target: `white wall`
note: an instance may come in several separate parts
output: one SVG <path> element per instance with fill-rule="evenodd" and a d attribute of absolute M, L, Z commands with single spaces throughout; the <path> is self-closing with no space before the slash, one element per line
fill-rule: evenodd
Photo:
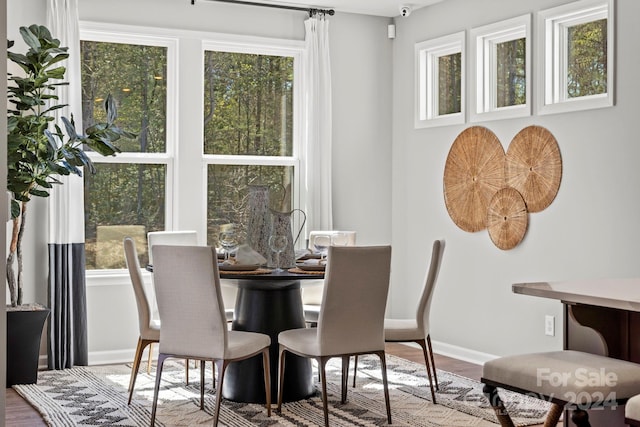
<path fill-rule="evenodd" d="M 637 77 L 640 61 L 637 44 L 640 32 L 636 17 L 640 14 L 640 3 L 636 0 L 618 0 L 616 14 L 617 24 L 616 105 L 607 109 L 477 123 L 492 130 L 506 148 L 517 132 L 528 125 L 541 125 L 550 130 L 558 141 L 563 161 L 563 178 L 557 197 L 547 209 L 529 216 L 529 229 L 524 239 L 514 250 L 502 251 L 493 245 L 486 231 L 467 233 L 456 227 L 446 211 L 443 195 L 443 173 L 447 154 L 456 136 L 472 124 L 415 130 L 413 126 L 414 43 L 422 41 L 567 3 L 559 0 L 518 1 L 504 0 L 450 0 L 414 12 L 409 18 L 398 19 L 393 61 L 393 152 L 392 223 L 395 281 L 392 298 L 392 313 L 410 313 L 420 288 L 431 240 L 444 237 L 447 242 L 439 281 L 434 296 L 432 315 L 432 337 L 445 351 L 455 346 L 479 352 L 479 356 L 508 354 L 561 348 L 561 304 L 557 301 L 511 294 L 511 283 L 532 281 L 551 281 L 587 278 L 639 276 L 640 224 L 638 217 L 640 206 L 640 170 L 637 166 L 640 150 L 636 131 L 639 109 L 636 98 L 640 93 L 640 82 Z M 544 336 L 544 314 L 556 315 L 556 337 Z"/>
<path fill-rule="evenodd" d="M 365 244 L 391 243 L 391 163 L 391 59 L 392 42 L 386 38 L 388 20 L 384 18 L 339 13 L 330 19 L 333 88 L 334 204 L 334 224 L 336 228 L 358 231 L 358 242 Z M 86 21 L 238 34 L 296 40 L 303 40 L 305 12 L 215 3 L 198 3 L 193 7 L 189 1 L 161 0 L 81 0 L 79 4 L 80 19 Z M 133 356 L 137 334 L 137 316 L 128 276 L 123 274 L 115 284 L 111 281 L 89 280 L 87 293 L 88 309 L 90 362 L 111 361 Z M 10 0 L 9 34 L 17 34 L 18 26 L 44 22 L 45 0 Z M 35 226 L 26 232 L 31 234 L 29 248 L 25 247 L 25 272 L 32 272 L 35 281 L 46 281 L 46 257 L 42 260 L 38 254 L 46 252 L 45 231 L 37 230 Z M 177 212 L 175 226 L 184 229 L 198 228 L 201 194 L 194 194 L 193 200 L 186 198 L 177 203 L 184 208 Z M 199 127 L 181 121 L 178 138 L 182 142 L 200 139 Z M 189 115 L 189 106 L 198 99 L 183 94 L 177 102 L 181 120 Z M 32 208 L 30 223 L 44 222 L 46 207 L 42 204 Z M 193 40 L 180 40 L 183 45 L 192 46 Z M 199 168 L 194 168 L 194 180 L 199 180 Z M 180 77 L 181 81 L 189 80 L 189 74 L 183 73 Z M 189 184 L 191 191 L 182 194 L 195 193 L 192 180 Z M 190 57 L 179 60 L 191 61 Z"/>

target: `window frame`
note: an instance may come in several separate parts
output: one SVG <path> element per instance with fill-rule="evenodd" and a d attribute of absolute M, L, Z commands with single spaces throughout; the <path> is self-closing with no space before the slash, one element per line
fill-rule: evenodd
<path fill-rule="evenodd" d="M 539 51 L 538 94 L 538 111 L 540 115 L 610 107 L 615 104 L 615 43 L 614 0 L 583 0 L 538 12 L 538 37 L 537 42 Z M 607 92 L 603 94 L 591 95 L 573 98 L 567 98 L 567 77 L 566 73 L 568 54 L 566 35 L 569 27 L 594 21 L 607 18 Z"/>
<path fill-rule="evenodd" d="M 176 117 L 178 73 L 178 38 L 154 34 L 144 31 L 138 31 L 131 27 L 107 26 L 103 24 L 91 22 L 79 22 L 79 37 L 81 41 L 88 41 L 144 45 L 158 47 L 163 47 L 167 49 L 167 58 L 166 71 L 167 75 L 166 88 L 166 117 Z M 120 152 L 115 156 L 104 156 L 87 150 L 86 154 L 94 164 L 144 164 L 165 165 L 166 169 L 165 184 L 165 227 L 170 230 L 174 220 L 174 212 L 172 208 L 175 194 L 175 166 L 176 146 L 178 135 L 178 128 L 174 120 L 167 120 L 166 127 L 165 153 Z M 86 269 L 87 277 L 108 277 L 116 274 L 121 274 L 127 269 Z"/>
<path fill-rule="evenodd" d="M 202 52 L 201 77 L 204 84 L 204 56 L 206 51 L 215 51 L 292 57 L 294 61 L 293 68 L 294 81 L 293 92 L 293 109 L 292 156 L 264 156 L 246 155 L 204 154 L 204 136 L 201 140 L 201 151 L 203 165 L 202 184 L 204 191 L 204 200 L 202 204 L 202 217 L 207 221 L 208 211 L 207 188 L 208 166 L 213 165 L 283 166 L 293 167 L 293 174 L 292 209 L 300 209 L 306 212 L 306 191 L 304 191 L 302 178 L 304 174 L 302 121 L 304 116 L 303 101 L 303 68 L 304 42 L 268 39 L 257 37 L 237 36 L 233 37 L 212 38 L 202 40 Z M 297 216 L 293 217 L 292 229 L 299 229 L 301 225 Z M 200 104 L 204 103 L 204 87 Z"/>
<path fill-rule="evenodd" d="M 417 43 L 414 47 L 415 63 L 415 87 L 414 128 L 423 128 L 465 123 L 466 117 L 466 70 L 465 31 Z M 461 101 L 460 112 L 442 115 L 437 114 L 439 94 L 438 71 L 438 58 L 460 52 L 461 58 L 461 85 L 460 89 Z"/>
<path fill-rule="evenodd" d="M 474 74 L 471 80 L 472 107 L 470 111 L 470 122 L 530 116 L 532 110 L 531 81 L 531 14 L 521 16 L 480 27 L 472 29 L 470 33 L 471 56 L 475 59 Z M 497 44 L 515 40 L 525 38 L 525 91 L 526 103 L 518 105 L 501 107 L 496 107 L 496 98 L 497 76 L 495 51 Z"/>

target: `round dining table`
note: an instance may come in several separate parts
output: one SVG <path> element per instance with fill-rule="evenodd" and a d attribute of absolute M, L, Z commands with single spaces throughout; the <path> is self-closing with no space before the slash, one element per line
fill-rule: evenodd
<path fill-rule="evenodd" d="M 277 272 L 265 269 L 252 272 L 234 271 L 220 271 L 221 282 L 223 286 L 234 286 L 238 289 L 235 308 L 235 315 L 232 325 L 232 330 L 259 332 L 271 336 L 270 358 L 271 382 L 271 402 L 277 402 L 278 375 L 278 335 L 281 331 L 306 327 L 304 316 L 301 292 L 301 281 L 323 279 L 323 272 L 306 272 L 294 269 Z M 265 403 L 264 382 L 262 356 L 259 355 L 246 360 L 230 364 L 226 371 L 222 391 L 223 397 L 232 401 L 252 403 Z M 313 376 L 310 359 L 287 353 L 285 363 L 285 372 L 283 401 L 287 402 L 305 399 L 314 394 Z"/>

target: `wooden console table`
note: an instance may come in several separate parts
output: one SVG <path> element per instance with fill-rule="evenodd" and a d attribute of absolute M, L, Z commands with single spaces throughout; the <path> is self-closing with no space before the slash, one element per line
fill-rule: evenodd
<path fill-rule="evenodd" d="M 620 279 L 581 280 L 560 282 L 517 283 L 512 285 L 513 293 L 560 300 L 563 304 L 563 349 L 577 350 L 640 363 L 640 278 Z M 589 416 L 593 427 L 601 426 L 605 427 L 624 426 L 624 407 L 620 407 L 616 410 L 597 410 L 589 411 Z M 566 420 L 564 425 L 569 425 Z"/>

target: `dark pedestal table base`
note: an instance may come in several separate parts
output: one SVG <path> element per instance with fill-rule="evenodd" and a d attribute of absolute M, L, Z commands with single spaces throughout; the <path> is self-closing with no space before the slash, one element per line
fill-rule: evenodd
<path fill-rule="evenodd" d="M 270 335 L 272 343 L 270 350 L 271 390 L 271 403 L 277 402 L 278 372 L 278 333 L 285 330 L 305 327 L 301 296 L 300 282 L 296 280 L 270 282 L 263 280 L 243 280 L 238 282 L 238 291 L 235 310 L 236 317 L 232 324 L 232 330 L 258 332 Z M 247 360 L 230 364 L 225 375 L 222 392 L 224 398 L 234 401 L 252 403 L 265 403 L 262 356 L 260 355 Z M 286 360 L 283 402 L 305 399 L 314 394 L 311 360 L 287 353 Z"/>

